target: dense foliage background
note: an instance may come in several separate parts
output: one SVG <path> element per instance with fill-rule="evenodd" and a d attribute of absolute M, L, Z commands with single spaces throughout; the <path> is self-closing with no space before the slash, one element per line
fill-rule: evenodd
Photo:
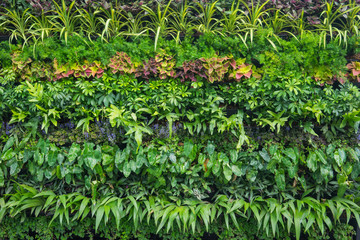
<path fill-rule="evenodd" d="M 8 1 L 2 10 L 0 30 L 9 39 L 0 43 L 0 227 L 0 238 L 9 239 L 39 238 L 48 239 L 104 238 L 109 239 L 202 239 L 352 239 L 360 222 L 359 191 L 360 159 L 359 134 L 360 112 L 359 14 L 360 8 L 357 1 L 336 1 L 198 2 L 123 2 L 61 1 Z"/>

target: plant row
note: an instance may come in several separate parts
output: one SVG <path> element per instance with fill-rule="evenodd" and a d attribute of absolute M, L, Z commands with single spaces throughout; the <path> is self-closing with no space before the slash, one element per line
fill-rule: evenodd
<path fill-rule="evenodd" d="M 292 74 L 312 77 L 319 84 L 339 82 L 342 84 L 347 81 L 359 81 L 360 66 L 358 62 L 351 62 L 347 64 L 346 56 L 356 55 L 359 51 L 359 37 L 350 37 L 347 51 L 335 41 L 328 41 L 325 48 L 319 47 L 317 42 L 321 40 L 321 36 L 316 34 L 304 34 L 301 39 L 278 39 L 268 36 L 268 32 L 264 30 L 252 39 L 244 42 L 238 36 L 232 39 L 207 35 L 195 39 L 187 38 L 180 46 L 174 41 L 159 40 L 158 49 L 155 53 L 152 48 L 154 42 L 150 38 L 127 40 L 119 38 L 109 43 L 98 41 L 91 43 L 81 37 L 70 37 L 68 46 L 62 41 L 51 38 L 42 43 L 23 48 L 12 45 L 1 44 L 0 55 L 2 67 L 6 69 L 12 67 L 18 79 L 47 80 L 53 81 L 65 78 L 77 78 L 81 77 L 92 79 L 101 78 L 103 74 L 133 76 L 140 80 L 163 79 L 180 79 L 184 81 L 202 81 L 206 80 L 210 82 L 243 81 L 252 78 L 262 79 L 265 75 L 280 76 Z"/>
<path fill-rule="evenodd" d="M 68 224 L 65 221 L 61 226 L 58 219 L 55 219 L 52 225 L 47 225 L 51 220 L 51 216 L 39 216 L 37 217 L 27 217 L 27 221 L 22 222 L 20 217 L 10 218 L 4 219 L 3 223 L 0 227 L 0 237 L 7 239 L 31 239 L 31 238 L 48 240 L 61 238 L 64 239 L 77 239 L 81 238 L 92 239 L 97 239 L 101 238 L 108 239 L 130 239 L 149 240 L 154 238 L 175 240 L 180 238 L 189 240 L 213 238 L 214 239 L 224 239 L 229 240 L 237 239 L 241 240 L 266 239 L 268 240 L 273 238 L 266 236 L 265 232 L 261 231 L 257 231 L 257 224 L 255 219 L 244 220 L 239 217 L 238 221 L 240 228 L 226 228 L 225 224 L 218 221 L 207 231 L 202 224 L 195 233 L 178 231 L 175 228 L 168 232 L 161 230 L 157 233 L 157 228 L 154 223 L 146 224 L 142 224 L 135 230 L 131 221 L 123 221 L 118 230 L 113 221 L 109 221 L 106 225 L 101 222 L 96 234 L 94 231 L 95 221 L 91 218 L 86 218 L 81 221 L 73 221 Z M 323 235 L 320 230 L 313 228 L 307 234 L 303 234 L 302 237 L 306 236 L 310 239 L 326 239 L 351 240 L 355 233 L 353 225 L 342 223 L 336 223 L 330 231 L 326 226 Z M 290 237 L 288 233 L 284 231 L 279 233 L 279 238 L 284 239 L 289 239 Z"/>
<path fill-rule="evenodd" d="M 28 217 L 25 211 L 31 211 L 31 215 L 38 217 L 45 214 L 51 217 L 49 226 L 55 221 L 61 224 L 65 223 L 69 226 L 71 222 L 79 222 L 91 215 L 95 222 L 95 232 L 101 224 L 114 226 L 117 230 L 122 229 L 127 222 L 133 224 L 130 231 L 135 231 L 153 222 L 157 229 L 156 233 L 162 232 L 167 233 L 171 230 L 201 234 L 203 227 L 208 233 L 210 228 L 215 225 L 215 229 L 221 226 L 229 230 L 232 226 L 244 235 L 244 226 L 239 226 L 239 222 L 244 222 L 248 219 L 257 219 L 258 231 L 265 232 L 259 236 L 277 237 L 281 235 L 288 238 L 292 235 L 297 239 L 313 231 L 318 231 L 324 234 L 327 229 L 331 230 L 342 224 L 341 220 L 348 223 L 350 218 L 354 216 L 359 224 L 359 206 L 346 199 L 336 198 L 330 200 L 320 201 L 307 197 L 300 200 L 289 200 L 281 202 L 271 198 L 265 199 L 259 197 L 250 202 L 241 199 L 235 200 L 220 194 L 214 203 L 210 203 L 192 199 L 165 198 L 161 196 L 133 197 L 120 198 L 112 193 L 97 199 L 90 198 L 77 193 L 57 195 L 51 191 L 44 191 L 40 192 L 34 188 L 24 185 L 14 186 L 14 192 L 4 198 L 0 198 L 1 209 L 0 218 L 9 215 L 13 217 Z M 343 214 L 346 219 L 340 219 Z"/>
<path fill-rule="evenodd" d="M 291 1 L 279 0 L 277 1 L 268 1 L 266 4 L 266 8 L 270 8 L 273 10 L 281 10 L 292 15 L 295 19 L 300 15 L 303 9 L 306 10 L 305 15 L 309 21 L 316 21 L 325 2 L 324 0 L 302 1 Z M 124 1 L 104 0 L 100 2 L 91 0 L 91 1 L 80 0 L 75 2 L 75 7 L 80 8 L 89 9 L 102 7 L 106 9 L 110 7 L 120 8 L 133 14 L 135 14 L 141 11 L 141 6 L 146 5 L 152 8 L 156 7 L 158 2 L 151 0 L 137 1 L 122 0 Z M 45 12 L 56 9 L 54 2 L 61 4 L 62 0 L 45 0 L 41 1 L 37 0 L 22 0 L 18 1 L 6 0 L 2 3 L 2 6 L 10 9 L 15 9 L 22 10 L 30 8 L 33 14 L 38 14 L 45 10 Z M 232 0 L 222 0 L 217 3 L 219 13 L 229 8 L 233 2 Z M 334 0 L 335 6 L 345 6 L 347 2 L 339 0 Z M 208 4 L 214 1 L 195 1 L 188 4 L 197 4 L 197 2 L 204 4 Z M 267 0 L 256 0 L 253 2 L 263 4 Z M 70 0 L 65 0 L 65 4 L 70 5 L 72 1 Z M 180 4 L 184 1 L 175 1 L 171 4 Z M 244 1 L 248 5 L 252 5 L 251 1 Z M 354 2 L 358 3 L 360 2 L 356 1 Z"/>
<path fill-rule="evenodd" d="M 223 5 L 217 1 L 207 2 L 185 1 L 149 2 L 149 4 L 142 4 L 133 12 L 130 7 L 102 3 L 94 8 L 84 8 L 75 6 L 75 1 L 69 2 L 63 0 L 59 3 L 53 1 L 52 5 L 48 3 L 42 3 L 54 9 L 44 12 L 45 7 L 38 16 L 27 9 L 19 10 L 5 8 L 1 16 L 3 21 L 0 31 L 10 34 L 10 40 L 17 39 L 21 40 L 26 44 L 30 41 L 41 41 L 50 36 L 59 36 L 67 41 L 68 36 L 82 34 L 89 37 L 100 37 L 106 41 L 120 35 L 130 36 L 151 35 L 157 39 L 161 36 L 169 36 L 179 41 L 182 36 L 197 33 L 205 33 L 220 34 L 229 36 L 238 35 L 244 38 L 252 37 L 258 28 L 265 27 L 271 29 L 274 35 L 284 34 L 291 35 L 301 35 L 306 32 L 313 31 L 321 34 L 325 39 L 328 34 L 331 38 L 337 38 L 345 43 L 349 34 L 359 35 L 359 27 L 360 21 L 359 17 L 360 7 L 357 0 L 352 0 L 345 4 L 339 4 L 343 1 L 315 1 L 316 3 L 295 4 L 291 3 L 276 3 L 272 1 L 234 1 L 230 4 Z M 299 5 L 297 11 L 290 12 L 278 10 L 272 7 L 286 6 Z M 41 3 L 34 0 L 33 5 L 42 8 Z M 313 10 L 302 8 L 314 4 Z M 88 6 L 93 4 L 86 2 Z"/>
<path fill-rule="evenodd" d="M 19 83 L 12 81 L 11 76 L 2 78 L 3 85 L 0 89 L 1 112 L 0 117 L 4 122 L 2 128 L 4 133 L 8 132 L 9 124 L 18 125 L 23 130 L 19 132 L 20 136 L 25 136 L 27 132 L 31 132 L 39 126 L 46 132 L 55 132 L 73 128 L 81 129 L 85 133 L 90 133 L 90 128 L 99 136 L 104 133 L 105 128 L 115 135 L 111 138 L 119 140 L 129 137 L 135 139 L 140 147 L 143 137 L 155 136 L 159 130 L 159 125 L 167 125 L 169 138 L 178 126 L 190 134 L 200 134 L 229 133 L 237 138 L 238 148 L 247 143 L 251 140 L 244 128 L 253 127 L 261 127 L 278 133 L 282 130 L 289 129 L 302 129 L 302 133 L 309 133 L 315 136 L 319 135 L 327 141 L 332 141 L 337 135 L 342 133 L 351 138 L 358 131 L 359 115 L 359 89 L 349 82 L 334 90 L 331 86 L 323 87 L 319 86 L 310 78 L 304 78 L 294 76 L 271 79 L 267 78 L 260 80 L 254 78 L 247 81 L 221 86 L 216 86 L 205 83 L 201 86 L 197 86 L 192 83 L 181 83 L 175 80 L 161 80 L 145 82 L 129 77 L 114 78 L 105 75 L 99 80 L 88 81 L 83 79 L 32 83 L 27 81 Z"/>
<path fill-rule="evenodd" d="M 10 180 L 14 179 L 18 182 L 31 183 L 42 188 L 61 188 L 56 191 L 92 193 L 93 197 L 98 194 L 96 188 L 101 188 L 100 192 L 109 190 L 105 184 L 111 183 L 111 192 L 130 194 L 139 187 L 133 182 L 138 181 L 145 194 L 153 192 L 167 192 L 174 195 L 196 197 L 200 199 L 209 198 L 209 194 L 214 195 L 216 189 L 220 192 L 232 195 L 238 198 L 250 198 L 254 195 L 266 196 L 269 192 L 280 197 L 283 192 L 296 197 L 308 195 L 324 198 L 336 195 L 342 197 L 346 194 L 349 198 L 356 199 L 360 197 L 357 192 L 358 185 L 356 181 L 360 173 L 360 151 L 357 147 L 345 146 L 339 147 L 333 144 L 311 148 L 285 147 L 279 144 L 274 144 L 243 152 L 239 152 L 234 149 L 226 150 L 216 149 L 213 142 L 203 143 L 193 143 L 190 139 L 184 142 L 176 141 L 172 144 L 153 141 L 138 149 L 135 143 L 129 143 L 122 149 L 117 146 L 103 145 L 98 145 L 88 142 L 81 144 L 74 143 L 69 147 L 58 147 L 53 143 L 43 139 L 28 145 L 29 137 L 24 139 L 20 142 L 16 137 L 10 137 L 2 149 L 0 165 L 0 187 L 9 187 L 13 184 Z M 247 192 L 247 187 L 263 183 L 264 188 Z"/>

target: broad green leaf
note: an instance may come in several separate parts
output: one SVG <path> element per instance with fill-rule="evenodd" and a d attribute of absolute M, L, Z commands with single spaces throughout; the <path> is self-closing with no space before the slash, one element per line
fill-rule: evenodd
<path fill-rule="evenodd" d="M 129 161 L 130 169 L 134 172 L 135 172 L 137 168 L 136 161 L 132 160 Z"/>
<path fill-rule="evenodd" d="M 230 181 L 232 177 L 232 173 L 233 173 L 231 168 L 230 168 L 228 164 L 224 164 L 223 167 L 223 172 L 226 180 L 229 181 Z"/>
<path fill-rule="evenodd" d="M 9 149 L 4 153 L 2 154 L 1 159 L 5 161 L 9 161 L 11 159 L 16 156 L 16 154 L 13 149 Z"/>
<path fill-rule="evenodd" d="M 36 163 L 40 166 L 42 165 L 44 161 L 44 157 L 42 153 L 39 152 L 39 150 L 36 150 L 34 154 L 34 159 Z"/>
<path fill-rule="evenodd" d="M 112 156 L 108 154 L 102 154 L 102 165 L 105 166 L 113 163 L 114 161 L 114 160 L 113 156 Z"/>
<path fill-rule="evenodd" d="M 243 175 L 243 174 L 239 167 L 235 165 L 234 166 L 233 164 L 231 169 L 233 173 L 237 176 L 239 176 L 239 177 Z"/>
<path fill-rule="evenodd" d="M 131 167 L 128 161 L 125 161 L 123 168 L 123 173 L 126 178 L 131 174 Z"/>
<path fill-rule="evenodd" d="M 104 206 L 101 206 L 97 209 L 96 214 L 96 221 L 95 232 L 97 232 L 97 230 L 102 219 L 104 214 Z"/>
<path fill-rule="evenodd" d="M 221 152 L 220 154 L 219 152 L 219 157 L 218 158 L 220 159 L 218 159 L 221 163 L 225 164 L 229 164 L 229 159 L 226 154 L 225 154 Z"/>
<path fill-rule="evenodd" d="M 57 156 L 57 161 L 60 166 L 64 161 L 65 157 L 62 153 L 58 153 Z"/>
<path fill-rule="evenodd" d="M 57 160 L 57 152 L 55 151 L 49 151 L 48 156 L 48 165 L 51 167 L 55 165 Z"/>
<path fill-rule="evenodd" d="M 172 152 L 171 152 L 169 156 L 169 158 L 172 163 L 176 163 L 177 159 L 175 154 Z"/>
<path fill-rule="evenodd" d="M 4 147 L 2 150 L 3 153 L 5 153 L 5 151 L 6 151 L 11 147 L 13 146 L 15 142 L 15 138 L 13 136 L 9 138 Z"/>
<path fill-rule="evenodd" d="M 354 163 L 352 172 L 351 173 L 351 178 L 355 179 L 356 178 L 360 175 L 360 164 L 359 162 L 355 162 L 357 163 Z"/>
<path fill-rule="evenodd" d="M 290 178 L 294 178 L 296 176 L 298 169 L 298 167 L 296 166 L 292 166 L 288 167 L 288 173 Z"/>
<path fill-rule="evenodd" d="M 235 150 L 230 150 L 230 158 L 232 163 L 233 163 L 237 162 L 238 156 L 238 152 Z"/>
<path fill-rule="evenodd" d="M 157 158 L 156 160 L 158 154 L 159 154 L 156 148 L 154 147 L 152 147 L 148 152 L 148 160 L 150 165 L 155 165 L 157 160 Z"/>
<path fill-rule="evenodd" d="M 317 169 L 317 157 L 316 155 L 312 150 L 309 154 L 308 158 L 307 159 L 307 165 L 309 169 L 313 172 L 315 172 Z"/>
<path fill-rule="evenodd" d="M 16 174 L 18 166 L 18 162 L 17 161 L 13 161 L 15 162 L 11 164 L 10 167 L 10 174 L 12 177 L 15 173 Z"/>
<path fill-rule="evenodd" d="M 101 147 L 99 146 L 98 145 L 95 151 L 94 150 L 94 155 L 93 155 L 96 160 L 97 163 L 100 163 L 102 158 Z"/>
<path fill-rule="evenodd" d="M 269 162 L 271 158 L 270 157 L 267 151 L 265 150 L 267 149 L 261 149 L 263 150 L 259 151 L 260 156 L 267 162 Z"/>
<path fill-rule="evenodd" d="M 348 152 L 350 157 L 356 162 L 359 162 L 359 158 L 354 149 L 352 148 L 348 148 L 347 151 Z"/>
<path fill-rule="evenodd" d="M 285 190 L 285 174 L 283 169 L 278 169 L 280 170 L 275 170 L 275 179 L 276 183 L 280 190 Z"/>
<path fill-rule="evenodd" d="M 327 184 L 333 177 L 333 171 L 331 165 L 322 165 L 320 168 L 320 173 L 322 177 L 325 181 Z"/>
<path fill-rule="evenodd" d="M 186 157 L 189 157 L 192 151 L 194 146 L 190 141 L 186 141 L 184 144 L 184 148 L 183 153 Z"/>
<path fill-rule="evenodd" d="M 271 145 L 269 148 L 270 155 L 274 155 L 278 148 L 278 145 Z"/>
<path fill-rule="evenodd" d="M 3 187 L 5 183 L 5 178 L 4 173 L 1 167 L 0 168 L 0 187 Z M 1 217 L 0 219 L 1 221 Z"/>
<path fill-rule="evenodd" d="M 318 158 L 323 164 L 327 164 L 326 156 L 324 152 L 322 150 L 318 149 L 315 151 L 315 152 L 318 157 Z"/>
<path fill-rule="evenodd" d="M 295 151 L 295 149 L 291 148 L 286 148 L 284 152 L 286 156 L 290 158 L 293 162 L 293 163 L 297 163 L 298 161 L 297 155 Z"/>
<path fill-rule="evenodd" d="M 329 144 L 326 149 L 326 154 L 328 155 L 332 155 L 336 148 L 335 149 L 335 145 L 331 144 Z"/>
<path fill-rule="evenodd" d="M 212 168 L 212 172 L 215 176 L 219 177 L 221 173 L 221 166 L 219 161 L 217 160 L 215 160 L 214 166 Z M 209 160 L 208 167 L 209 169 L 210 167 L 210 162 Z"/>
<path fill-rule="evenodd" d="M 36 177 L 39 182 L 42 182 L 44 178 L 44 170 L 42 169 L 38 169 L 36 173 Z"/>
<path fill-rule="evenodd" d="M 77 144 L 75 143 L 74 142 L 69 150 L 69 153 L 67 155 L 68 159 L 70 162 L 74 162 L 79 155 L 80 155 L 81 151 L 80 146 Z"/>
<path fill-rule="evenodd" d="M 344 195 L 347 188 L 347 184 L 346 183 L 347 177 L 343 174 L 338 174 L 337 176 L 339 187 L 338 186 L 337 196 L 342 198 Z"/>
<path fill-rule="evenodd" d="M 147 162 L 147 160 L 145 155 L 142 150 L 141 152 L 139 151 L 136 157 L 136 166 L 137 168 L 141 168 L 144 165 L 148 165 Z"/>
<path fill-rule="evenodd" d="M 215 147 L 213 144 L 209 143 L 208 144 L 206 148 L 207 153 L 211 156 L 213 153 L 214 155 Z"/>
<path fill-rule="evenodd" d="M 23 162 L 25 163 L 29 161 L 33 154 L 32 151 L 31 151 L 27 149 L 25 149 L 24 152 Z"/>
<path fill-rule="evenodd" d="M 334 157 L 335 161 L 339 167 L 342 167 L 346 159 L 346 155 L 344 150 L 342 149 L 338 149 L 338 150 L 334 152 Z"/>

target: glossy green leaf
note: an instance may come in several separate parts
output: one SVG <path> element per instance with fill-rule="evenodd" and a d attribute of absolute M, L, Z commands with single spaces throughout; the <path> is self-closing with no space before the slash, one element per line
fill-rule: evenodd
<path fill-rule="evenodd" d="M 229 166 L 228 164 L 224 164 L 223 167 L 223 172 L 226 180 L 229 181 L 231 180 L 233 171 L 232 170 Z"/>

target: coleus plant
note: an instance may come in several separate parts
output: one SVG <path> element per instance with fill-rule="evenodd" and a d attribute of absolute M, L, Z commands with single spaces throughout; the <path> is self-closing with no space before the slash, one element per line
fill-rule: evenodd
<path fill-rule="evenodd" d="M 59 65 L 56 59 L 54 59 L 54 63 L 53 65 L 55 70 L 54 75 L 55 73 L 55 79 L 57 80 L 63 78 L 72 76 L 77 77 L 83 77 L 90 78 L 88 77 L 98 78 L 102 77 L 105 68 L 101 66 L 101 63 L 97 61 L 90 63 L 86 60 L 85 59 L 84 64 L 81 64 L 75 63 L 71 65 L 67 64 L 63 65 Z"/>
<path fill-rule="evenodd" d="M 175 69 L 176 61 L 173 57 L 169 55 L 163 50 L 162 50 L 153 58 L 149 59 L 149 61 L 143 63 L 143 65 L 139 66 L 135 75 L 137 77 L 142 77 L 146 79 L 148 79 L 151 77 L 158 77 L 161 79 L 165 79 L 169 77 L 175 77 Z"/>
<path fill-rule="evenodd" d="M 214 56 L 216 57 L 208 58 L 201 58 L 199 59 L 203 62 L 203 66 L 205 69 L 205 73 L 209 81 L 212 83 L 216 81 L 223 81 L 225 77 L 225 76 L 228 72 L 229 66 L 230 66 L 229 57 L 224 57 Z"/>
<path fill-rule="evenodd" d="M 194 60 L 190 61 L 185 61 L 182 66 L 178 68 L 178 71 L 175 77 L 178 78 L 180 77 L 182 82 L 187 81 L 185 80 L 190 80 L 194 82 L 198 80 L 197 79 L 196 77 L 198 76 L 202 78 L 207 79 L 207 77 L 205 73 L 205 69 L 201 61 L 199 60 Z"/>
<path fill-rule="evenodd" d="M 203 62 L 203 66 L 205 69 L 205 73 L 210 82 L 219 81 L 224 81 L 226 78 L 226 74 L 229 73 L 228 79 L 239 81 L 243 78 L 247 78 L 248 79 L 252 76 L 257 77 L 255 78 L 260 78 L 261 76 L 253 71 L 253 66 L 244 62 L 247 59 L 239 59 L 235 60 L 231 55 L 227 57 L 223 57 L 203 58 L 199 59 Z"/>
<path fill-rule="evenodd" d="M 36 79 L 40 79 L 51 80 L 53 76 L 53 70 L 51 64 L 49 64 L 39 61 L 33 61 L 33 60 L 29 58 L 25 61 L 19 59 L 18 57 L 20 53 L 19 52 L 15 52 L 12 56 L 12 66 L 14 71 L 20 78 L 24 80 L 28 80 L 33 78 Z"/>
<path fill-rule="evenodd" d="M 63 78 L 68 77 L 74 73 L 74 71 L 73 69 L 72 71 L 68 65 L 59 65 L 57 60 L 55 57 L 53 64 L 53 66 L 55 70 L 54 75 L 55 73 L 56 79 L 57 80 Z"/>
<path fill-rule="evenodd" d="M 329 84 L 333 84 L 336 79 L 329 66 L 318 66 L 313 69 L 313 77 L 317 83 L 318 82 L 322 87 L 325 83 Z"/>
<path fill-rule="evenodd" d="M 73 68 L 74 70 L 74 76 L 77 77 L 87 77 L 87 78 L 91 77 L 96 78 L 101 78 L 104 72 L 105 67 L 101 66 L 101 62 L 97 61 L 90 63 L 89 62 L 85 60 L 84 62 L 85 63 L 81 65 L 79 64 L 75 64 Z"/>
<path fill-rule="evenodd" d="M 52 80 L 53 76 L 53 70 L 51 64 L 38 61 L 36 62 L 32 62 L 31 67 L 31 76 L 35 78 L 36 79 Z"/>
<path fill-rule="evenodd" d="M 352 62 L 347 65 L 348 70 L 350 70 L 350 73 L 348 74 L 351 78 L 356 79 L 359 83 L 360 81 L 360 62 Z"/>
<path fill-rule="evenodd" d="M 14 72 L 20 76 L 22 80 L 23 79 L 28 79 L 30 76 L 31 78 L 31 65 L 32 61 L 29 57 L 28 59 L 24 61 L 19 59 L 20 51 L 15 51 L 12 55 L 12 65 Z"/>
<path fill-rule="evenodd" d="M 112 71 L 112 73 L 116 74 L 118 72 L 121 74 L 130 74 L 135 73 L 137 68 L 140 65 L 137 63 L 132 62 L 131 57 L 130 57 L 124 52 L 117 52 L 116 56 L 110 59 L 111 64 L 110 62 L 109 66 Z"/>
<path fill-rule="evenodd" d="M 160 51 L 162 52 L 155 56 L 155 62 L 158 63 L 159 77 L 161 79 L 165 79 L 168 77 L 174 77 L 175 75 L 175 68 L 176 62 L 175 58 L 172 57 L 165 53 L 165 51 Z"/>
<path fill-rule="evenodd" d="M 158 72 L 158 70 L 156 66 L 157 64 L 154 58 L 152 58 L 145 62 L 136 69 L 135 77 L 141 77 L 147 79 L 148 79 L 152 76 L 157 76 Z"/>
<path fill-rule="evenodd" d="M 229 79 L 234 79 L 237 81 L 239 81 L 244 77 L 248 79 L 253 75 L 254 77 L 258 78 L 262 77 L 257 73 L 254 73 L 252 69 L 253 66 L 245 63 L 245 58 L 236 60 L 232 58 L 231 60 L 230 58 L 230 66 L 234 69 L 230 71 Z"/>

